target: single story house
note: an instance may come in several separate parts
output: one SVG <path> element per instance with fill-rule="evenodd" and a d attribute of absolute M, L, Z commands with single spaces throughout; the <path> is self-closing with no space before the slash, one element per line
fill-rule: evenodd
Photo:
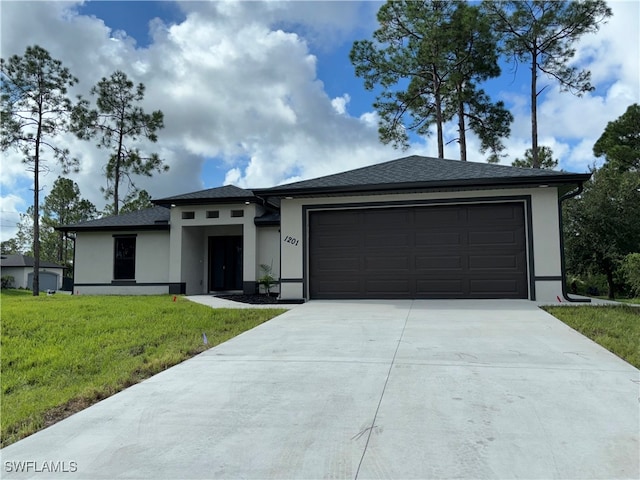
<path fill-rule="evenodd" d="M 565 296 L 561 215 L 562 202 L 580 192 L 589 175 L 415 156 L 408 157 L 323 177 L 262 189 L 242 189 L 231 185 L 154 200 L 152 209 L 65 226 L 61 230 L 75 233 L 74 292 L 81 294 L 206 294 L 224 291 L 256 292 L 263 264 L 272 266 L 281 300 L 391 298 L 514 298 L 550 301 Z"/>
<path fill-rule="evenodd" d="M 13 277 L 12 288 L 25 288 L 32 289 L 33 285 L 34 262 L 34 258 L 25 255 L 17 254 L 4 254 L 0 256 L 0 269 L 2 277 L 7 276 Z M 51 262 L 41 261 L 39 273 L 40 291 L 53 290 L 60 290 L 63 284 L 64 266 Z"/>

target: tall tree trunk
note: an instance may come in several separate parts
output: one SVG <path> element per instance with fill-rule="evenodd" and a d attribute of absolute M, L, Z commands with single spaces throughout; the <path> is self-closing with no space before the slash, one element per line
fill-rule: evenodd
<path fill-rule="evenodd" d="M 124 118 L 123 120 L 124 113 L 122 113 L 120 127 L 119 135 L 119 139 L 114 176 L 114 213 L 116 216 L 119 215 L 119 191 L 120 173 L 120 169 L 122 158 L 123 135 L 124 136 L 123 130 Z"/>
<path fill-rule="evenodd" d="M 38 296 L 40 291 L 39 286 L 40 253 L 39 211 L 38 203 L 39 201 L 39 175 L 38 171 L 39 163 L 38 154 L 36 154 L 36 159 L 34 163 L 36 169 L 34 176 L 34 204 L 33 227 L 33 249 L 34 257 L 33 280 L 32 288 L 33 296 Z M 38 145 L 39 141 L 36 141 L 36 145 Z"/>
<path fill-rule="evenodd" d="M 39 280 L 40 258 L 40 248 L 39 215 L 39 150 L 42 126 L 40 119 L 35 140 L 34 171 L 34 195 L 33 230 L 33 248 L 34 258 L 33 281 L 32 288 L 33 296 L 39 296 Z"/>
<path fill-rule="evenodd" d="M 531 78 L 531 118 L 532 140 L 532 168 L 540 168 L 538 149 L 537 115 L 537 50 L 534 49 L 532 53 Z"/>
<path fill-rule="evenodd" d="M 458 121 L 459 135 L 460 157 L 461 161 L 467 161 L 467 152 L 466 135 L 466 131 L 464 111 L 464 104 L 462 100 L 462 89 L 461 85 L 457 85 L 456 87 L 458 95 Z"/>
<path fill-rule="evenodd" d="M 613 271 L 610 267 L 606 268 L 606 275 L 608 287 L 608 299 L 613 300 L 615 300 L 615 290 L 613 276 Z"/>
<path fill-rule="evenodd" d="M 444 158 L 443 124 L 442 104 L 442 100 L 440 92 L 441 84 L 439 80 L 436 66 L 433 65 L 432 74 L 434 89 L 434 96 L 436 115 L 437 136 L 438 148 L 438 158 Z"/>
<path fill-rule="evenodd" d="M 119 185 L 120 167 L 119 169 L 120 162 L 118 157 L 114 172 L 115 177 L 114 184 L 114 215 L 119 215 L 119 201 L 118 197 L 119 193 Z"/>

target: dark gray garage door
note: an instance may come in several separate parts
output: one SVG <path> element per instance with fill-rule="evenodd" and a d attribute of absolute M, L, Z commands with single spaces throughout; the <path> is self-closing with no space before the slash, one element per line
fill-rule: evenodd
<path fill-rule="evenodd" d="M 499 203 L 441 206 L 340 210 L 309 212 L 309 285 L 311 299 L 377 298 L 528 298 L 524 214 L 523 203 Z"/>

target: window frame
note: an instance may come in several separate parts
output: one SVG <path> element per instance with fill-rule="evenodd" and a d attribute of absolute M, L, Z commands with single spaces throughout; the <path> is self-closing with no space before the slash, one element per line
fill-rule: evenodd
<path fill-rule="evenodd" d="M 113 280 L 124 281 L 135 281 L 136 275 L 136 271 L 137 235 L 113 235 L 114 240 L 113 253 Z M 132 254 L 126 257 L 118 258 L 119 250 L 119 244 L 124 241 L 133 242 Z M 122 265 L 128 261 L 128 265 Z M 127 275 L 131 271 L 132 276 Z"/>

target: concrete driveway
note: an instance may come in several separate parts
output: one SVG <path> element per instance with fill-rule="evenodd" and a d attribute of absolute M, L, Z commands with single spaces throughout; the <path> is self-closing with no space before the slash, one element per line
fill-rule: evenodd
<path fill-rule="evenodd" d="M 276 479 L 347 478 L 583 479 L 639 478 L 639 400 L 640 372 L 526 301 L 312 301 L 112 397 L 2 451 L 2 478 L 230 478 Z M 29 473 L 14 473 L 20 466 Z"/>

